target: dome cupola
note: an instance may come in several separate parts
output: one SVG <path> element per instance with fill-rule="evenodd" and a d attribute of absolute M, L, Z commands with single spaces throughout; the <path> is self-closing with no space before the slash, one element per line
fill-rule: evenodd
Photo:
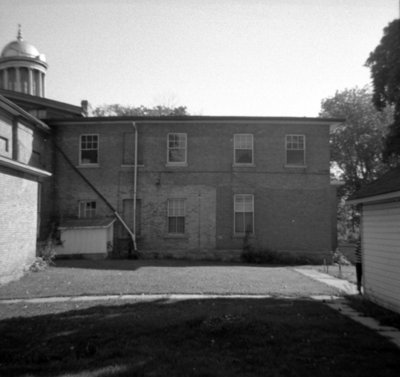
<path fill-rule="evenodd" d="M 37 96 L 44 97 L 45 89 L 45 75 L 48 67 L 44 55 L 39 53 L 37 48 L 24 40 L 22 36 L 21 25 L 19 25 L 17 39 L 7 44 L 3 49 L 0 56 L 0 89 L 11 90 Z"/>

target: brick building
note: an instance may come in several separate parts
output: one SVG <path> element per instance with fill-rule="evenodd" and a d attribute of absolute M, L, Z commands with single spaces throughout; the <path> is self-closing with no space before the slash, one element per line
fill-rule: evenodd
<path fill-rule="evenodd" d="M 2 56 L 0 66 L 0 93 L 47 128 L 47 144 L 41 160 L 53 175 L 41 185 L 42 197 L 40 208 L 41 227 L 39 237 L 47 237 L 51 223 L 56 224 L 60 231 L 58 254 L 103 254 L 126 255 L 135 245 L 142 255 L 151 257 L 165 256 L 224 259 L 237 257 L 246 234 L 250 243 L 256 248 L 307 254 L 319 259 L 336 247 L 336 207 L 335 188 L 330 184 L 329 163 L 329 129 L 343 120 L 333 119 L 280 117 L 244 117 L 192 116 L 170 117 L 87 117 L 83 108 L 47 99 L 30 91 L 34 84 L 18 82 L 23 76 L 18 66 L 10 67 L 10 55 Z M 41 94 L 44 94 L 45 76 L 41 75 Z M 20 50 L 26 49 L 18 38 Z"/>
<path fill-rule="evenodd" d="M 58 148 L 55 171 L 56 215 L 61 224 L 73 218 L 112 217 L 117 211 L 133 231 L 133 212 L 136 212 L 135 224 L 138 247 L 142 254 L 226 258 L 242 248 L 244 237 L 247 231 L 251 242 L 257 249 L 269 249 L 304 253 L 320 257 L 336 247 L 335 190 L 330 184 L 329 163 L 329 128 L 339 120 L 311 118 L 228 117 L 187 116 L 183 117 L 135 118 L 93 118 L 50 120 L 49 124 L 53 130 Z M 115 224 L 113 248 L 117 254 L 126 250 L 130 235 L 119 222 Z M 135 170 L 135 134 L 137 130 L 137 165 Z"/>

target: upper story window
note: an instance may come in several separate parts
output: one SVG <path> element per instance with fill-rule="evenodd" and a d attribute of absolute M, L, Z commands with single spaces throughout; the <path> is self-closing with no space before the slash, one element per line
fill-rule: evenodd
<path fill-rule="evenodd" d="M 187 135 L 179 133 L 169 133 L 168 136 L 168 157 L 167 161 L 168 165 L 186 165 L 187 149 Z"/>
<path fill-rule="evenodd" d="M 96 134 L 86 134 L 80 136 L 80 152 L 79 165 L 90 165 L 99 163 L 99 136 Z"/>
<path fill-rule="evenodd" d="M 79 201 L 79 214 L 78 212 L 79 218 L 92 218 L 96 216 L 96 201 Z"/>
<path fill-rule="evenodd" d="M 254 196 L 250 194 L 242 194 L 234 196 L 234 230 L 236 235 L 237 234 L 254 233 Z"/>
<path fill-rule="evenodd" d="M 167 142 L 168 146 L 167 165 L 185 165 L 187 162 L 187 133 L 169 133 L 168 136 L 168 140 Z"/>
<path fill-rule="evenodd" d="M 168 199 L 168 234 L 185 234 L 185 199 Z"/>
<path fill-rule="evenodd" d="M 234 165 L 250 165 L 254 163 L 253 158 L 253 134 L 234 134 Z"/>
<path fill-rule="evenodd" d="M 286 166 L 302 167 L 306 166 L 305 165 L 305 135 L 286 135 L 285 148 L 286 146 Z"/>

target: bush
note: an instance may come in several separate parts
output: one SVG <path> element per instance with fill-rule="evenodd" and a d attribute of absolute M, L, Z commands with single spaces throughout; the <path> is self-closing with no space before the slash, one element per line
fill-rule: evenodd
<path fill-rule="evenodd" d="M 248 263 L 261 264 L 291 265 L 302 265 L 313 264 L 313 261 L 305 255 L 298 255 L 285 252 L 280 252 L 273 250 L 267 249 L 263 249 L 257 250 L 254 248 L 250 247 L 242 250 L 241 257 L 242 262 Z"/>
<path fill-rule="evenodd" d="M 48 239 L 45 244 L 40 246 L 38 252 L 39 255 L 32 264 L 29 269 L 31 271 L 36 272 L 44 270 L 50 266 L 50 265 L 54 265 L 54 260 L 56 255 L 55 248 L 55 243 L 53 239 Z"/>

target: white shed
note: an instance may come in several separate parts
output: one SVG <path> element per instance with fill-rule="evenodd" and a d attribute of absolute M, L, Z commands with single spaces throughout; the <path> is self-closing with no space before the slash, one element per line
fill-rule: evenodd
<path fill-rule="evenodd" d="M 349 204 L 362 204 L 361 230 L 363 257 L 363 282 L 365 295 L 372 301 L 400 313 L 400 168 L 391 171 L 376 181 L 364 187 L 349 199 Z"/>
<path fill-rule="evenodd" d="M 108 252 L 112 250 L 113 246 L 113 225 L 116 219 L 112 218 L 91 218 L 89 219 L 72 219 L 63 221 L 58 228 L 60 232 L 61 245 L 57 246 L 56 250 L 57 256 L 72 256 L 77 255 L 91 257 L 106 257 Z"/>

